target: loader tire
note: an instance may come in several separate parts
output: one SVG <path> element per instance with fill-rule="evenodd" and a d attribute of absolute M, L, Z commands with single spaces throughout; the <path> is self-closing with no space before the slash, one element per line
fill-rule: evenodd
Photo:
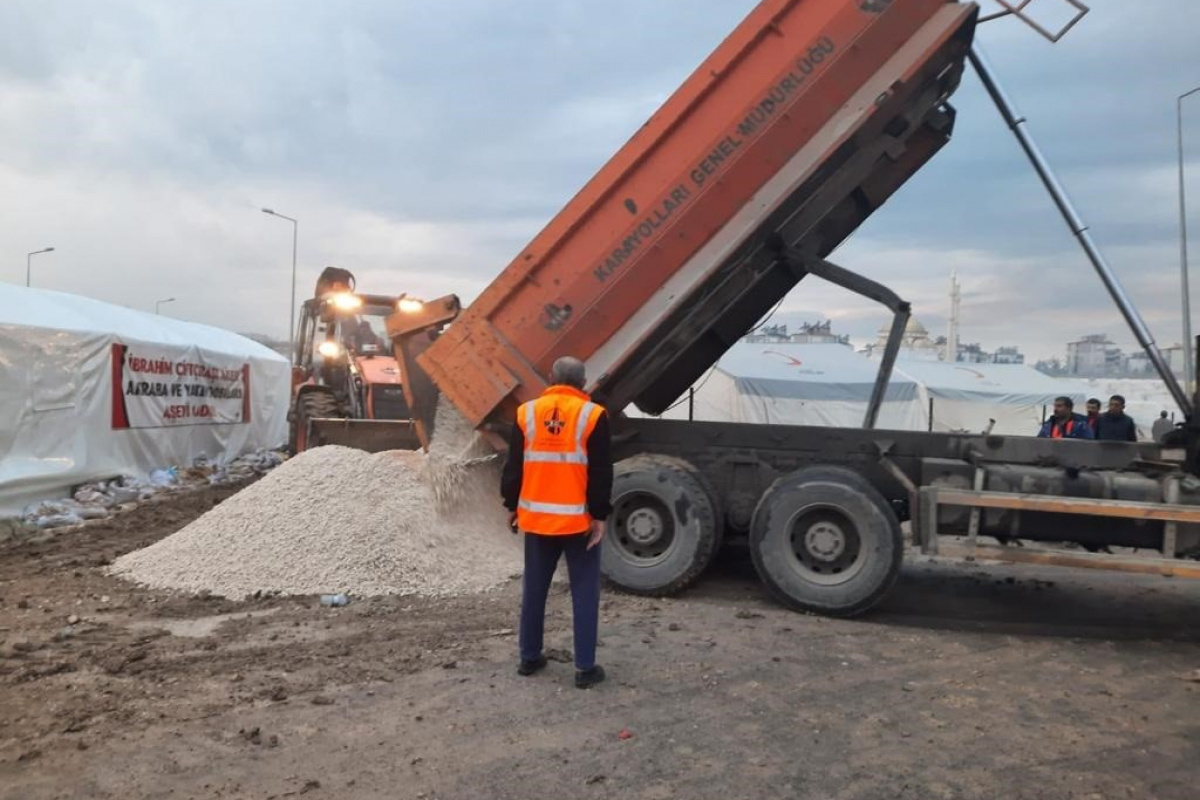
<path fill-rule="evenodd" d="M 613 508 L 608 534 L 601 553 L 601 569 L 606 579 L 622 590 L 643 596 L 667 596 L 678 592 L 693 584 L 711 563 L 721 546 L 721 534 L 716 503 L 706 483 L 690 463 L 668 456 L 642 455 L 619 462 L 614 469 Z"/>
<path fill-rule="evenodd" d="M 839 467 L 814 467 L 796 471 L 777 480 L 762 497 L 756 509 L 750 530 L 750 548 L 754 566 L 771 597 L 792 609 L 839 617 L 859 616 L 873 606 L 889 591 L 899 575 L 903 553 L 903 541 L 898 519 L 879 492 L 858 473 Z"/>
<path fill-rule="evenodd" d="M 344 418 L 346 415 L 333 395 L 326 391 L 309 391 L 298 398 L 290 431 L 290 452 L 294 455 L 308 449 L 308 425 L 310 419 L 331 418 Z"/>

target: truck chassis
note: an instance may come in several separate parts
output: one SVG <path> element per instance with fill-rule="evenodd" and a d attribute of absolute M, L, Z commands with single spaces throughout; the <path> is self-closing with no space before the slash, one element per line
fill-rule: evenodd
<path fill-rule="evenodd" d="M 909 542 L 927 553 L 938 553 L 940 536 L 966 536 L 969 547 L 976 548 L 981 535 L 995 539 L 1000 546 L 977 552 L 999 558 L 1029 542 L 1069 542 L 1097 554 L 1115 546 L 1155 552 L 1157 570 L 1144 556 L 1129 563 L 1130 568 L 1182 575 L 1200 571 L 1177 561 L 1200 553 L 1200 481 L 1186 475 L 1159 445 L 1051 440 L 1016 437 L 624 418 L 617 427 L 614 515 L 604 560 L 604 573 L 623 589 L 645 594 L 671 594 L 693 583 L 718 557 L 725 545 L 747 543 L 759 575 L 774 598 L 795 609 L 844 616 L 861 614 L 880 600 L 897 578 L 906 546 L 900 523 L 911 522 Z M 1058 551 L 1078 566 L 1121 567 L 1115 555 L 1091 560 L 1084 552 Z"/>

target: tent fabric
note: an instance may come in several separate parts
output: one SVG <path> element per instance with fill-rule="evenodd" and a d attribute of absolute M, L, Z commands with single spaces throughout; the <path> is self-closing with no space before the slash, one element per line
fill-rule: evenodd
<path fill-rule="evenodd" d="M 70 294 L 6 285 L 0 286 L 0 442 L 0 512 L 13 513 L 32 500 L 64 495 L 73 485 L 128 474 L 143 476 L 165 466 L 190 464 L 199 456 L 225 461 L 259 448 L 280 446 L 286 439 L 286 417 L 290 394 L 290 365 L 284 357 L 248 339 L 220 329 L 145 313 Z"/>
<path fill-rule="evenodd" d="M 693 397 L 683 396 L 663 418 L 715 421 L 843 427 L 861 427 L 880 362 L 841 344 L 773 343 L 738 342 L 720 360 L 710 375 L 695 384 Z M 993 434 L 1034 436 L 1056 396 L 1071 396 L 1081 409 L 1090 388 L 1083 382 L 1053 378 L 1025 365 L 970 364 L 903 358 L 897 362 L 877 425 L 879 429 L 953 432 L 958 431 L 983 432 L 994 419 Z"/>
<path fill-rule="evenodd" d="M 896 372 L 919 385 L 926 430 L 930 427 L 929 416 L 932 410 L 932 430 L 945 432 L 960 431 L 981 432 L 987 429 L 991 420 L 995 421 L 992 432 L 999 435 L 1034 436 L 1057 396 L 1071 396 L 1082 412 L 1088 386 L 1080 382 L 1051 377 L 1024 365 L 958 363 L 902 359 L 897 362 Z"/>
<path fill-rule="evenodd" d="M 875 381 L 875 367 L 847 346 L 834 344 L 761 343 L 737 342 L 720 360 L 710 375 L 698 382 L 690 406 L 695 420 L 842 427 L 861 427 Z M 880 411 L 879 428 L 912 429 L 920 425 L 921 415 L 917 385 L 908 379 L 896 378 L 891 382 Z M 674 408 L 661 416 L 670 419 L 688 419 L 689 407 L 686 395 Z"/>
<path fill-rule="evenodd" d="M 1019 404 L 1069 394 L 1073 390 L 1078 393 L 1087 391 L 1085 386 L 1049 376 L 1025 365 L 957 363 L 902 359 L 897 362 L 896 371 L 921 384 L 936 388 L 937 396 L 955 400 L 996 402 L 1004 404 Z"/>

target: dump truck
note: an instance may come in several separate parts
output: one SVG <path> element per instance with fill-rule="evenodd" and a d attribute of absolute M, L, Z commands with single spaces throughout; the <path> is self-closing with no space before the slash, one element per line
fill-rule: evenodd
<path fill-rule="evenodd" d="M 404 355 L 406 340 L 418 327 L 402 312 L 387 323 L 401 355 L 430 382 L 413 386 L 409 404 L 427 442 L 439 393 L 501 448 L 518 406 L 543 392 L 555 359 L 570 354 L 587 362 L 590 392 L 613 414 L 615 464 L 614 511 L 601 561 L 607 578 L 625 591 L 666 596 L 690 586 L 733 543 L 744 543 L 769 594 L 794 609 L 842 616 L 861 614 L 880 600 L 897 579 L 905 551 L 904 522 L 914 547 L 935 554 L 943 537 L 963 537 L 973 556 L 1069 557 L 1073 563 L 1183 575 L 1195 572 L 1187 560 L 1200 553 L 1200 494 L 1194 447 L 1176 451 L 1152 445 L 876 430 L 875 423 L 911 308 L 891 290 L 829 259 L 830 253 L 951 140 L 956 112 L 949 103 L 970 61 L 1189 420 L 1192 406 L 1073 208 L 973 41 L 981 10 L 977 3 L 937 0 L 764 0 L 485 290 L 419 355 Z M 887 306 L 894 322 L 863 429 L 631 419 L 621 412 L 633 405 L 651 416 L 667 410 L 735 343 L 802 281 L 826 280 Z M 1113 546 L 1158 552 L 1157 558 L 1106 556 Z M 1076 542 L 1076 550 L 1037 549 L 1018 544 Z"/>

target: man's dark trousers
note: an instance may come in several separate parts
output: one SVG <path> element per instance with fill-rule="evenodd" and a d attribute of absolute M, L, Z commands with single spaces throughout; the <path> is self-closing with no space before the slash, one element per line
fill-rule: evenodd
<path fill-rule="evenodd" d="M 533 661 L 543 653 L 545 604 L 559 558 L 565 553 L 572 596 L 576 669 L 589 670 L 594 667 L 598 627 L 600 584 L 600 555 L 602 544 L 587 550 L 588 534 L 552 536 L 524 533 L 525 564 L 519 640 L 520 656 L 523 661 Z"/>

